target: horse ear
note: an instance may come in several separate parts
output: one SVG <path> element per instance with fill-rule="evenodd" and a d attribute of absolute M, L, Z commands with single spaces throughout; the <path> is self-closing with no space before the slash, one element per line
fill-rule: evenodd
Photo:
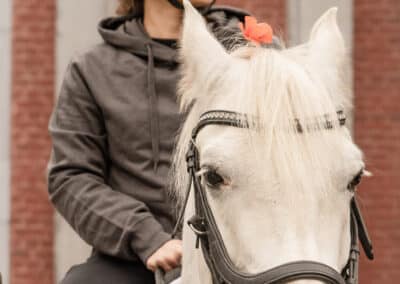
<path fill-rule="evenodd" d="M 218 66 L 224 65 L 229 60 L 229 56 L 225 49 L 211 33 L 209 32 L 204 19 L 200 13 L 193 7 L 189 0 L 183 0 L 185 11 L 183 29 L 181 40 L 181 58 L 183 62 L 185 72 L 194 73 L 194 75 L 197 80 L 200 75 L 207 75 Z"/>
<path fill-rule="evenodd" d="M 317 20 L 312 29 L 310 37 L 308 59 L 310 65 L 314 67 L 318 75 L 326 85 L 332 94 L 341 94 L 348 97 L 351 93 L 350 88 L 350 69 L 351 71 L 350 57 L 346 48 L 343 36 L 337 24 L 337 13 L 338 9 L 336 7 L 330 9 L 326 12 Z M 343 98 L 345 101 L 349 98 Z M 338 101 L 341 104 L 345 102 Z"/>
<path fill-rule="evenodd" d="M 338 8 L 334 7 L 325 12 L 316 22 L 313 27 L 311 32 L 310 39 L 311 48 L 316 52 L 318 48 L 321 52 L 324 50 L 333 56 L 338 55 L 343 55 L 345 52 L 345 45 L 343 36 L 338 26 L 337 21 L 337 14 Z"/>

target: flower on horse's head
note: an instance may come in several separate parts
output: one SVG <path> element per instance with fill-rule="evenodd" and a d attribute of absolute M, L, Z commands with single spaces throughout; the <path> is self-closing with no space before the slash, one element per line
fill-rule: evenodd
<path fill-rule="evenodd" d="M 273 41 L 273 30 L 269 24 L 265 23 L 258 23 L 256 18 L 250 16 L 246 16 L 245 18 L 245 22 L 244 26 L 240 21 L 239 26 L 240 28 L 243 33 L 244 37 L 248 40 L 253 42 L 257 44 L 271 44 Z"/>

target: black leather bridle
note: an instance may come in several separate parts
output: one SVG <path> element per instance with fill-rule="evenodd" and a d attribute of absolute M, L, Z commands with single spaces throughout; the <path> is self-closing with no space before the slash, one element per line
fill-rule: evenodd
<path fill-rule="evenodd" d="M 334 284 L 358 284 L 359 251 L 358 240 L 359 239 L 367 257 L 372 260 L 373 256 L 372 245 L 364 222 L 355 197 L 351 201 L 351 244 L 348 262 L 341 273 L 322 263 L 310 261 L 298 261 L 287 263 L 258 274 L 250 274 L 238 271 L 229 256 L 208 201 L 206 193 L 201 184 L 201 177 L 195 174 L 200 170 L 199 154 L 195 142 L 200 130 L 209 125 L 221 125 L 240 128 L 249 128 L 249 123 L 246 115 L 240 113 L 222 110 L 212 110 L 201 115 L 199 122 L 192 132 L 192 137 L 186 157 L 189 176 L 189 182 L 185 196 L 183 206 L 179 214 L 174 234 L 178 231 L 182 221 L 191 190 L 193 187 L 195 204 L 195 214 L 187 223 L 197 236 L 196 248 L 201 247 L 206 262 L 212 276 L 213 284 L 272 284 L 303 279 L 312 279 Z M 346 120 L 343 111 L 337 111 L 338 121 L 341 126 L 345 125 Z M 296 128 L 299 133 L 304 131 L 303 126 L 296 119 Z M 327 120 L 323 128 L 330 129 L 334 122 Z"/>

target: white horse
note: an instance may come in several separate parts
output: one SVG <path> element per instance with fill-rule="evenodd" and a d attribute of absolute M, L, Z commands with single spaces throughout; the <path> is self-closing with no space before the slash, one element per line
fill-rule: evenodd
<path fill-rule="evenodd" d="M 282 50 L 254 46 L 242 47 L 228 53 L 207 29 L 202 16 L 191 6 L 190 1 L 184 0 L 185 12 L 181 54 L 183 62 L 183 77 L 180 87 L 180 100 L 181 110 L 190 112 L 181 132 L 174 160 L 174 187 L 178 197 L 183 197 L 188 181 L 185 158 L 192 132 L 203 112 L 215 109 L 229 110 L 247 114 L 252 118 L 249 129 L 211 125 L 201 131 L 195 143 L 199 151 L 200 169 L 198 173 L 229 255 L 236 267 L 246 273 L 258 273 L 291 261 L 308 260 L 323 263 L 340 272 L 348 261 L 350 245 L 350 202 L 354 194 L 347 186 L 364 168 L 361 152 L 354 143 L 347 128 L 337 123 L 337 109 L 344 109 L 347 113 L 351 106 L 351 86 L 349 80 L 350 59 L 336 21 L 337 8 L 331 8 L 315 23 L 308 42 L 300 46 Z M 211 276 L 200 249 L 195 249 L 195 236 L 185 223 L 194 213 L 194 196 L 190 196 L 186 209 L 183 236 L 183 269 L 182 284 L 212 284 Z M 301 134 L 293 127 L 296 121 L 304 128 Z M 314 280 L 300 280 L 295 283 L 322 283 Z M 322 127 L 327 120 L 333 122 L 329 130 Z"/>

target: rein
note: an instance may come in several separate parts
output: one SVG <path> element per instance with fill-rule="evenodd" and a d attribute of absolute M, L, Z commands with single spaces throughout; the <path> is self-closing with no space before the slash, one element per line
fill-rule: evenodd
<path fill-rule="evenodd" d="M 359 251 L 358 238 L 361 243 L 367 257 L 372 260 L 373 256 L 372 245 L 355 196 L 350 203 L 351 219 L 350 225 L 351 233 L 351 243 L 348 262 L 341 273 L 326 264 L 312 261 L 300 261 L 290 262 L 257 274 L 249 274 L 237 270 L 228 253 L 217 225 L 205 192 L 201 185 L 200 177 L 195 174 L 200 168 L 199 154 L 195 144 L 198 133 L 207 125 L 221 125 L 240 128 L 249 128 L 249 122 L 246 114 L 222 110 L 215 110 L 204 113 L 192 133 L 192 137 L 186 157 L 189 180 L 184 199 L 184 203 L 179 213 L 173 236 L 175 236 L 182 224 L 184 214 L 192 188 L 194 192 L 195 206 L 195 215 L 188 220 L 188 224 L 196 236 L 196 248 L 201 247 L 205 260 L 212 276 L 213 284 L 271 284 L 304 279 L 311 279 L 333 284 L 358 284 Z M 346 119 L 342 110 L 337 112 L 339 126 L 345 125 Z M 304 128 L 297 119 L 296 128 L 299 133 L 304 132 Z M 333 122 L 326 119 L 325 129 L 331 129 Z"/>

